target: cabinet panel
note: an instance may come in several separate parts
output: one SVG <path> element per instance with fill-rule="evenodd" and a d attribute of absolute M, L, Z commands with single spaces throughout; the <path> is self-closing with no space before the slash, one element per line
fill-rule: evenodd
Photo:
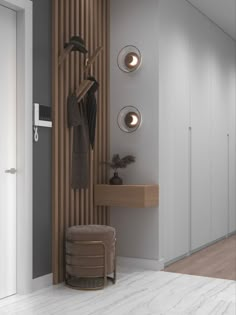
<path fill-rule="evenodd" d="M 229 118 L 229 104 L 227 100 L 227 85 L 225 81 L 226 79 L 225 46 L 227 42 L 224 35 L 219 30 L 212 26 L 211 31 L 211 54 L 210 73 L 212 85 L 211 86 L 211 115 L 212 119 L 211 136 L 211 157 L 212 161 L 211 174 L 212 198 L 212 241 L 222 237 L 227 234 L 228 216 L 228 140 L 227 136 L 228 132 Z"/>
<path fill-rule="evenodd" d="M 195 250 L 234 231 L 236 227 L 236 168 L 235 87 L 235 43 L 212 23 L 185 1 L 161 0 L 159 4 L 160 33 L 159 42 L 160 51 L 159 62 L 159 138 L 160 205 L 160 210 L 164 223 L 163 244 L 165 261 L 169 261 L 177 258 L 191 250 Z"/>
<path fill-rule="evenodd" d="M 235 44 L 233 40 L 229 46 L 229 61 L 227 67 L 227 92 L 229 96 L 229 107 L 230 105 L 229 112 L 229 220 L 228 225 L 229 233 L 232 233 L 236 231 L 236 113 L 235 109 L 236 103 L 236 60 L 236 55 Z"/>
<path fill-rule="evenodd" d="M 186 7 L 181 2 L 176 3 L 172 1 L 162 1 L 160 4 L 160 19 L 161 27 L 159 48 L 160 46 L 160 58 L 159 71 L 160 75 L 159 98 L 159 163 L 160 189 L 160 211 L 164 217 L 163 234 L 164 244 L 163 248 L 165 260 L 169 261 L 187 253 L 189 249 L 189 177 L 188 172 L 189 152 L 188 148 L 189 104 L 189 47 L 188 38 L 184 35 L 187 28 L 186 18 L 188 15 L 186 12 Z"/>
<path fill-rule="evenodd" d="M 209 46 L 209 22 L 202 16 L 197 13 L 192 14 L 192 22 L 190 26 L 191 36 L 190 35 L 191 59 L 190 69 L 191 93 L 191 98 L 190 105 L 191 109 L 190 124 L 192 128 L 191 133 L 191 250 L 194 250 L 210 242 L 211 238 L 211 192 L 210 169 L 211 162 L 210 159 L 210 149 L 211 111 L 209 95 L 210 82 L 209 69 L 209 61 L 210 57 Z"/>

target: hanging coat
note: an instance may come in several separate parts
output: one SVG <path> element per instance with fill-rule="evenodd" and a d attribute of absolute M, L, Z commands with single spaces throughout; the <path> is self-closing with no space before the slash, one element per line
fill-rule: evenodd
<path fill-rule="evenodd" d="M 73 127 L 73 142 L 72 165 L 72 182 L 71 184 L 73 189 L 84 189 L 88 188 L 89 182 L 89 140 L 88 121 L 87 116 L 86 105 L 83 100 L 78 104 L 77 98 L 75 94 L 73 94 L 68 97 L 67 105 L 68 107 L 68 123 L 69 127 Z"/>
<path fill-rule="evenodd" d="M 96 129 L 96 125 L 97 107 L 97 103 L 95 93 L 97 92 L 99 85 L 97 81 L 93 77 L 89 77 L 88 80 L 90 80 L 94 82 L 93 86 L 91 87 L 87 93 L 86 102 L 87 113 L 89 132 L 89 138 L 92 149 L 94 149 L 95 137 Z"/>

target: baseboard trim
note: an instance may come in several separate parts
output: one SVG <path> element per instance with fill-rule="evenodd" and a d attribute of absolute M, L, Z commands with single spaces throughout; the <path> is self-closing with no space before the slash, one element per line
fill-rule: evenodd
<path fill-rule="evenodd" d="M 175 258 L 171 260 L 164 262 L 164 266 L 165 268 L 177 262 L 194 254 L 200 251 L 217 243 L 232 236 L 236 234 L 236 231 L 234 231 L 220 238 L 210 242 L 189 252 Z"/>
<path fill-rule="evenodd" d="M 230 232 L 228 235 L 228 237 L 230 237 L 236 234 L 236 231 L 232 231 L 234 232 Z"/>
<path fill-rule="evenodd" d="M 118 258 L 117 256 L 117 264 L 122 267 L 133 268 L 138 268 L 142 269 L 155 271 L 159 271 L 164 269 L 164 259 L 154 260 L 137 258 L 127 257 L 123 257 L 119 256 Z"/>
<path fill-rule="evenodd" d="M 191 253 L 188 253 L 184 254 L 168 261 L 166 262 L 164 262 L 164 266 L 165 268 L 168 267 L 168 266 L 173 264 L 181 260 L 190 256 L 191 256 Z"/>
<path fill-rule="evenodd" d="M 53 283 L 53 275 L 51 274 L 46 274 L 48 275 L 44 275 L 44 276 L 33 279 L 32 284 L 32 290 L 35 291 L 43 289 L 48 287 L 52 285 Z"/>

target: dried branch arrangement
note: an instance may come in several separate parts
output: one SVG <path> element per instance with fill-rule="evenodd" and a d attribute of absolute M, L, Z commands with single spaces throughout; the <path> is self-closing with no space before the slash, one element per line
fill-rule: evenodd
<path fill-rule="evenodd" d="M 121 159 L 119 154 L 114 154 L 111 161 L 105 162 L 102 163 L 106 165 L 109 167 L 115 171 L 115 172 L 119 169 L 123 169 L 127 167 L 129 165 L 135 162 L 136 158 L 134 156 L 130 155 L 128 155 L 122 158 Z"/>

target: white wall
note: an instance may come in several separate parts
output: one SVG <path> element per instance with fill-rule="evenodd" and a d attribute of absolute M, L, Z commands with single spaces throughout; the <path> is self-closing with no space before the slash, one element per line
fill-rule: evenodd
<path fill-rule="evenodd" d="M 222 237 L 235 230 L 235 128 L 235 42 L 184 0 L 159 0 L 159 48 L 159 144 L 160 192 L 160 213 L 163 217 L 160 223 L 163 227 L 163 247 L 165 260 L 170 261 Z"/>
<path fill-rule="evenodd" d="M 185 5 L 179 1 L 171 1 L 172 7 L 168 7 L 165 1 L 159 1 L 159 23 L 160 27 L 159 38 L 159 130 L 159 155 L 160 211 L 163 217 L 163 252 L 164 258 L 169 257 L 167 259 L 178 256 L 183 255 L 188 247 L 188 229 L 189 217 L 188 213 L 189 205 L 189 177 L 188 173 L 189 151 L 188 147 L 189 137 L 189 102 L 190 98 L 189 89 L 189 46 L 187 30 L 189 21 L 185 19 L 189 16 L 185 9 Z M 184 19 L 179 20 L 179 15 L 183 15 Z M 180 167 L 182 165 L 187 167 Z"/>
<path fill-rule="evenodd" d="M 111 129 L 111 155 L 118 152 L 122 155 L 129 154 L 135 155 L 137 160 L 136 163 L 130 166 L 125 170 L 120 172 L 120 174 L 126 184 L 158 184 L 158 53 L 157 20 L 158 0 L 152 0 L 146 1 L 140 0 L 111 0 Z M 154 259 L 158 259 L 158 208 L 152 209 L 112 209 L 111 214 L 111 223 L 115 226 L 118 236 L 118 255 L 121 256 Z M 143 63 L 141 68 L 136 72 L 129 74 L 124 73 L 120 71 L 117 65 L 117 57 L 120 50 L 127 45 L 135 45 L 141 50 L 143 57 Z M 141 111 L 143 118 L 143 123 L 140 129 L 136 132 L 132 134 L 126 134 L 120 130 L 117 124 L 117 117 L 119 110 L 128 105 L 134 105 Z"/>

